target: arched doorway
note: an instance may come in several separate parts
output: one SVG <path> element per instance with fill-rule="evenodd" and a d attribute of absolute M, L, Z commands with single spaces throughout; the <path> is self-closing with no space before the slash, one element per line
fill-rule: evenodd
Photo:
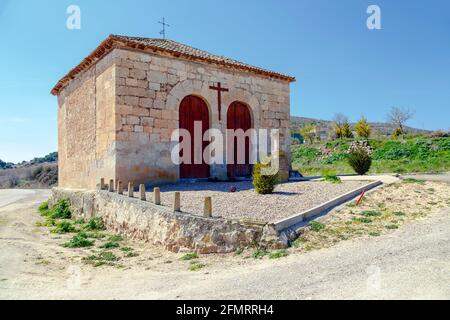
<path fill-rule="evenodd" d="M 248 129 L 252 128 L 250 111 L 248 107 L 243 103 L 236 101 L 231 104 L 228 109 L 227 114 L 227 129 L 234 129 L 232 130 L 242 129 L 245 133 Z M 252 167 L 250 163 L 250 137 L 246 136 L 245 139 L 245 163 L 242 164 L 238 164 L 238 153 L 237 138 L 234 138 L 234 160 L 233 164 L 227 164 L 228 177 L 243 177 L 250 176 L 252 172 Z"/>
<path fill-rule="evenodd" d="M 179 113 L 179 128 L 189 130 L 191 137 L 191 159 L 190 163 L 184 163 L 180 164 L 180 178 L 208 178 L 210 174 L 209 171 L 209 165 L 203 161 L 203 151 L 209 143 L 203 141 L 203 135 L 209 128 L 209 111 L 207 105 L 201 98 L 191 95 L 185 97 L 180 104 Z M 202 123 L 202 137 L 196 139 L 202 140 L 201 150 L 194 150 L 194 122 L 198 121 Z M 194 158 L 194 152 L 201 153 L 201 163 L 195 165 Z M 180 155 L 182 156 L 182 150 Z"/>

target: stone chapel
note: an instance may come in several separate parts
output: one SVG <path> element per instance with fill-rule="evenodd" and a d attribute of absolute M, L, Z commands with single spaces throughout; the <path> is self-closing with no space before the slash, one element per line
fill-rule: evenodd
<path fill-rule="evenodd" d="M 171 159 L 171 150 L 176 142 L 171 141 L 172 131 L 181 128 L 192 131 L 194 121 L 201 121 L 203 131 L 213 127 L 225 133 L 226 129 L 273 128 L 280 130 L 280 149 L 284 156 L 279 168 L 287 173 L 290 168 L 290 84 L 296 78 L 246 64 L 207 52 L 170 40 L 110 35 L 87 57 L 56 84 L 51 93 L 58 97 L 58 119 L 59 187 L 95 189 L 101 178 L 118 181 L 151 184 L 189 179 L 215 178 L 222 179 L 251 175 L 251 164 L 175 164 Z"/>

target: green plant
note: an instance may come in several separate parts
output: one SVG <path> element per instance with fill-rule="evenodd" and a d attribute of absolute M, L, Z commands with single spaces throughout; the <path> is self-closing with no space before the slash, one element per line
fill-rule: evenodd
<path fill-rule="evenodd" d="M 252 255 L 253 258 L 256 259 L 261 259 L 269 253 L 263 249 L 259 248 L 257 248 L 255 252 Z"/>
<path fill-rule="evenodd" d="M 107 242 L 101 246 L 100 247 L 100 248 L 109 249 L 114 248 L 118 248 L 120 246 L 119 243 L 113 241 L 109 241 Z"/>
<path fill-rule="evenodd" d="M 104 230 L 106 229 L 101 219 L 102 218 L 96 217 L 94 218 L 89 219 L 85 226 L 85 229 L 88 230 L 92 231 L 99 230 Z"/>
<path fill-rule="evenodd" d="M 55 205 L 52 209 L 51 212 L 50 216 L 55 219 L 70 219 L 71 217 L 70 205 L 68 200 L 66 199 L 60 199 Z"/>
<path fill-rule="evenodd" d="M 369 232 L 369 235 L 373 237 L 377 237 L 381 235 L 380 234 L 379 232 Z"/>
<path fill-rule="evenodd" d="M 80 225 L 85 224 L 86 222 L 84 218 L 82 218 L 75 220 L 75 222 L 73 223 Z"/>
<path fill-rule="evenodd" d="M 38 208 L 38 211 L 43 215 L 47 215 L 49 210 L 48 202 L 46 201 L 42 203 L 41 204 Z"/>
<path fill-rule="evenodd" d="M 349 164 L 353 169 L 354 171 L 360 175 L 363 175 L 368 172 L 370 168 L 372 163 L 372 159 L 367 151 L 361 148 L 359 149 L 355 149 L 350 152 L 348 159 Z"/>
<path fill-rule="evenodd" d="M 114 265 L 113 262 L 115 262 L 119 260 L 121 258 L 119 258 L 111 252 L 109 251 L 103 251 L 97 255 L 93 255 L 86 257 L 83 258 L 82 261 L 87 264 L 91 264 L 96 267 L 98 267 L 104 265 Z"/>
<path fill-rule="evenodd" d="M 55 228 L 50 231 L 53 233 L 57 233 L 61 234 L 74 232 L 76 230 L 74 226 L 68 221 L 63 221 L 59 222 L 56 222 L 55 227 Z"/>
<path fill-rule="evenodd" d="M 287 249 L 280 249 L 282 250 L 278 250 L 269 254 L 269 258 L 272 259 L 277 259 L 279 258 L 288 256 L 289 253 Z"/>
<path fill-rule="evenodd" d="M 317 221 L 311 221 L 309 224 L 310 227 L 312 231 L 317 232 L 318 232 L 325 228 L 325 225 Z"/>
<path fill-rule="evenodd" d="M 358 136 L 362 138 L 369 138 L 371 131 L 370 125 L 368 123 L 366 118 L 364 117 L 363 117 L 356 123 L 355 128 L 355 130 Z"/>
<path fill-rule="evenodd" d="M 372 223 L 372 220 L 370 218 L 364 217 L 356 217 L 352 219 L 353 221 L 361 223 Z"/>
<path fill-rule="evenodd" d="M 322 173 L 323 180 L 328 182 L 335 183 L 340 183 L 342 182 L 340 178 L 337 176 L 335 171 L 330 169 L 324 169 L 323 168 Z"/>
<path fill-rule="evenodd" d="M 205 267 L 205 265 L 197 261 L 191 261 L 190 264 L 189 270 L 192 271 L 198 271 L 203 268 Z"/>
<path fill-rule="evenodd" d="M 187 253 L 180 258 L 180 260 L 185 261 L 196 259 L 198 259 L 198 255 L 197 252 L 190 252 L 192 253 Z"/>
<path fill-rule="evenodd" d="M 361 215 L 367 217 L 373 217 L 380 216 L 381 214 L 380 212 L 372 210 L 366 210 L 361 212 Z"/>
<path fill-rule="evenodd" d="M 70 241 L 63 244 L 64 247 L 71 248 L 80 248 L 93 246 L 94 242 L 95 241 L 89 240 L 88 241 L 87 237 L 86 233 L 82 232 L 79 232 L 78 234 L 73 237 Z"/>
<path fill-rule="evenodd" d="M 119 235 L 112 235 L 107 239 L 110 241 L 115 242 L 119 242 L 123 240 L 123 237 Z"/>
<path fill-rule="evenodd" d="M 253 184 L 257 193 L 260 194 L 271 194 L 276 186 L 278 179 L 278 173 L 273 171 L 275 170 L 268 164 L 258 163 L 254 165 L 253 172 Z"/>
<path fill-rule="evenodd" d="M 244 249 L 243 248 L 239 248 L 235 251 L 234 255 L 237 256 L 241 255 L 244 251 Z"/>
<path fill-rule="evenodd" d="M 124 252 L 129 252 L 133 251 L 133 248 L 129 247 L 122 247 L 120 250 Z"/>

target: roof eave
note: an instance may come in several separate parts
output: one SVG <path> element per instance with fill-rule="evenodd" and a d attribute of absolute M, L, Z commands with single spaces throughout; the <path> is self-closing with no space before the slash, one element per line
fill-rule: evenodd
<path fill-rule="evenodd" d="M 172 50 L 167 48 L 163 49 L 159 47 L 149 45 L 145 45 L 136 41 L 121 38 L 114 35 L 110 35 L 89 55 L 79 64 L 68 72 L 65 76 L 58 81 L 51 91 L 52 95 L 57 96 L 76 76 L 89 68 L 111 51 L 116 48 L 144 50 L 150 50 L 154 52 L 159 52 L 168 53 L 176 57 L 182 57 L 187 59 L 207 62 L 214 64 L 254 73 L 267 77 L 290 82 L 295 82 L 296 78 L 279 73 L 270 71 L 262 70 L 258 68 L 249 66 L 239 66 L 206 58 L 202 58 L 192 55 Z"/>

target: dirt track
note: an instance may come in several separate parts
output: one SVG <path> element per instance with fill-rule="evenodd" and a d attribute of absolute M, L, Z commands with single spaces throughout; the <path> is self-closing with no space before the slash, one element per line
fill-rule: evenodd
<path fill-rule="evenodd" d="M 138 245 L 141 255 L 125 269 L 106 267 L 97 268 L 80 264 L 81 251 L 77 249 L 67 249 L 60 246 L 63 240 L 61 236 L 50 234 L 34 224 L 41 219 L 36 211 L 38 204 L 46 199 L 50 191 L 38 190 L 23 192 L 19 190 L 0 190 L 0 298 L 5 299 L 113 299 L 219 299 L 223 298 L 238 299 L 300 299 L 341 298 L 345 299 L 362 298 L 427 298 L 450 299 L 450 208 L 432 214 L 426 218 L 405 225 L 389 234 L 374 238 L 343 241 L 333 247 L 299 254 L 295 253 L 279 260 L 253 260 L 230 256 L 216 256 L 200 257 L 207 267 L 197 272 L 187 271 L 186 262 L 179 261 L 180 255 L 165 253 L 145 245 Z"/>

